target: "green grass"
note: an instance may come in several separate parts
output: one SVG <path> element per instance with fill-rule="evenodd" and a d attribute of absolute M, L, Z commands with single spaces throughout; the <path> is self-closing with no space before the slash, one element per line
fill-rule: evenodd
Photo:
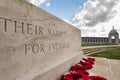
<path fill-rule="evenodd" d="M 89 55 L 91 56 L 96 57 L 102 57 L 110 59 L 115 59 L 120 60 L 120 48 L 116 48 L 116 49 L 109 50 L 97 53 L 93 54 Z"/>
<path fill-rule="evenodd" d="M 110 45 L 119 45 L 117 44 L 82 44 L 83 48 L 85 46 L 99 46 Z"/>

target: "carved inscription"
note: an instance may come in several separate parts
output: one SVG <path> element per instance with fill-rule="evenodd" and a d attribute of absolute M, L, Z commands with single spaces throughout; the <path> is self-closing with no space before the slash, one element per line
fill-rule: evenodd
<path fill-rule="evenodd" d="M 69 46 L 69 43 L 57 43 L 53 42 L 55 43 L 51 43 L 43 44 L 44 43 L 38 44 L 25 44 L 24 48 L 25 46 L 25 53 L 26 55 L 30 53 L 31 52 L 35 54 L 38 53 L 46 53 L 48 51 L 55 51 L 65 48 L 69 48 L 70 44 Z"/>
<path fill-rule="evenodd" d="M 25 44 L 25 52 L 26 56 L 29 52 L 29 51 L 35 54 L 41 52 L 43 52 L 44 54 L 45 50 L 44 46 L 45 48 L 44 44 L 32 44 L 34 45 L 29 44 Z"/>
<path fill-rule="evenodd" d="M 35 25 L 31 23 L 20 22 L 20 21 L 9 19 L 1 17 L 0 18 L 1 20 L 3 25 L 0 24 L 1 27 L 3 27 L 3 31 L 6 33 L 12 31 L 12 33 L 16 34 L 17 33 L 28 35 L 37 35 L 42 38 L 43 37 L 47 37 L 45 36 L 49 37 L 53 37 L 53 38 L 55 37 L 60 38 L 66 34 L 67 32 L 63 30 L 62 31 L 55 29 L 49 28 L 49 25 L 47 28 L 37 25 Z M 43 53 L 47 53 L 49 51 L 56 51 L 61 49 L 68 48 L 70 47 L 70 43 L 69 42 L 65 43 L 67 42 L 57 42 L 57 41 L 50 43 L 51 42 L 47 43 L 38 43 L 40 42 L 36 43 L 32 44 L 34 43 L 28 43 L 24 44 L 24 54 L 26 55 L 30 53 L 36 54 Z M 13 26 L 9 26 L 10 22 L 12 25 Z M 12 27 L 12 30 L 9 30 L 10 27 Z"/>
<path fill-rule="evenodd" d="M 10 31 L 8 29 L 8 27 L 12 27 L 13 31 L 12 29 L 12 32 L 16 33 L 20 32 L 18 33 L 24 34 L 35 35 L 39 35 L 41 37 L 50 36 L 59 37 L 67 33 L 65 32 L 67 31 L 62 30 L 64 31 L 59 31 L 54 29 L 48 28 L 47 29 L 42 27 L 42 26 L 30 24 L 30 23 L 21 22 L 14 20 L 9 19 L 1 17 L 0 18 L 2 21 L 4 25 L 3 25 L 5 33 L 6 32 Z M 14 24 L 11 26 L 9 26 L 9 22 L 10 23 Z"/>

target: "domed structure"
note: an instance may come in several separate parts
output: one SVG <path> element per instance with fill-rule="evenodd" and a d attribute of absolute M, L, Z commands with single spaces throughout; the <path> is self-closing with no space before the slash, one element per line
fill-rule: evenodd
<path fill-rule="evenodd" d="M 113 26 L 113 28 L 109 33 L 109 35 L 119 35 L 119 34 L 114 28 Z"/>
<path fill-rule="evenodd" d="M 113 28 L 109 33 L 108 38 L 109 36 L 109 43 L 113 43 L 118 44 L 119 42 L 119 34 L 114 28 L 113 26 Z"/>

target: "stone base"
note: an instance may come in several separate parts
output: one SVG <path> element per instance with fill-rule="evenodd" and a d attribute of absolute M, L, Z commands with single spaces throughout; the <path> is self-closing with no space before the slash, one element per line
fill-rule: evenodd
<path fill-rule="evenodd" d="M 78 55 L 65 62 L 64 63 L 57 66 L 46 72 L 41 75 L 39 75 L 33 79 L 31 80 L 60 80 L 61 76 L 69 71 L 70 67 L 81 60 L 83 57 L 83 55 L 79 54 L 81 55 Z"/>

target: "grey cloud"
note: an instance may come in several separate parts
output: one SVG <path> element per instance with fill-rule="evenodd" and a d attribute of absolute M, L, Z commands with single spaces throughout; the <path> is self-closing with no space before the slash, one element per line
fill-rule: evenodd
<path fill-rule="evenodd" d="M 112 18 L 114 17 L 115 10 L 114 12 L 113 7 L 117 4 L 115 3 L 119 0 L 97 0 L 91 1 L 93 0 L 88 0 L 84 5 L 83 9 L 77 13 L 76 13 L 74 18 L 73 19 L 72 21 L 75 25 L 77 23 L 78 25 L 78 23 L 82 25 L 83 26 L 90 26 L 91 27 L 96 25 L 102 22 L 108 21 Z"/>

